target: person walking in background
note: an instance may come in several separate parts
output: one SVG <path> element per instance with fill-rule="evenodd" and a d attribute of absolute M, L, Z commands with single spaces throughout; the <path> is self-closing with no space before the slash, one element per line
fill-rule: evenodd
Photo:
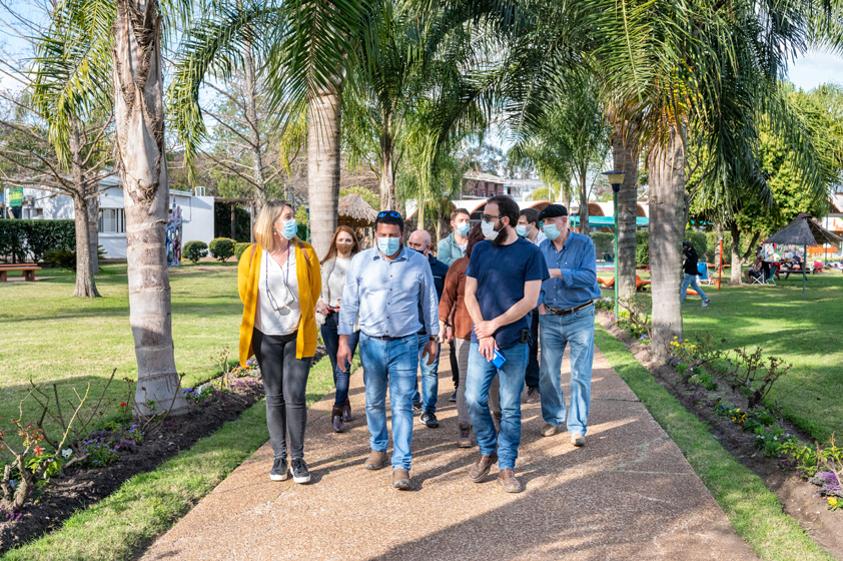
<path fill-rule="evenodd" d="M 460 378 L 458 386 L 456 403 L 458 414 L 459 437 L 458 446 L 462 448 L 472 447 L 471 434 L 471 422 L 465 398 L 465 378 L 467 371 L 473 324 L 465 304 L 465 280 L 470 256 L 475 245 L 484 239 L 480 227 L 476 226 L 470 231 L 465 255 L 453 263 L 447 273 L 444 289 L 440 301 L 439 310 L 440 332 L 442 341 L 448 341 L 455 349 L 459 367 Z"/>
<path fill-rule="evenodd" d="M 297 227 L 292 206 L 285 202 L 271 201 L 264 205 L 255 224 L 255 242 L 244 251 L 238 263 L 238 291 L 244 306 L 240 331 L 239 356 L 242 367 L 253 354 L 256 358 L 260 369 L 266 396 L 267 423 L 274 459 L 269 478 L 274 481 L 285 481 L 291 472 L 295 483 L 308 483 L 311 477 L 304 459 L 304 439 L 306 423 L 306 386 L 312 359 L 316 351 L 317 333 L 315 309 L 321 290 L 320 264 L 313 248 L 297 238 Z M 292 458 L 288 469 L 288 452 Z"/>
<path fill-rule="evenodd" d="M 322 279 L 321 297 L 317 305 L 317 312 L 323 319 L 321 331 L 327 354 L 331 362 L 335 389 L 335 401 L 332 411 L 332 429 L 338 433 L 344 431 L 344 424 L 352 420 L 350 404 L 348 397 L 350 374 L 349 369 L 343 370 L 339 369 L 337 363 L 337 354 L 339 341 L 338 328 L 338 321 L 346 275 L 353 257 L 361 250 L 352 229 L 347 226 L 339 226 L 335 232 L 328 251 L 321 263 Z M 349 345 L 353 357 L 358 341 L 359 331 L 355 331 L 349 337 Z"/>
<path fill-rule="evenodd" d="M 412 397 L 416 387 L 416 375 L 419 358 L 419 332 L 423 330 L 429 337 L 422 358 L 432 364 L 438 354 L 438 300 L 430 267 L 427 260 L 419 253 L 402 246 L 404 220 L 398 211 L 389 210 L 378 213 L 376 221 L 376 247 L 359 252 L 352 260 L 343 292 L 338 331 L 340 338 L 337 360 L 339 369 L 348 369 L 352 357 L 350 340 L 359 321 L 360 337 L 360 352 L 364 370 L 367 421 L 370 438 L 371 453 L 365 463 L 366 469 L 377 470 L 386 466 L 388 439 L 385 402 L 388 385 L 392 412 L 393 444 L 392 465 L 393 469 L 392 484 L 395 489 L 408 490 L 412 488 L 411 478 L 413 419 Z"/>
<path fill-rule="evenodd" d="M 437 248 L 437 257 L 440 261 L 449 266 L 464 255 L 468 242 L 467 238 L 470 228 L 470 214 L 466 208 L 458 208 L 451 213 L 450 218 L 451 233 L 439 241 Z M 458 371 L 459 366 L 454 345 L 449 345 L 449 359 L 454 387 L 454 391 L 448 400 L 455 403 L 460 376 Z"/>
<path fill-rule="evenodd" d="M 710 300 L 698 283 L 698 264 L 699 258 L 697 253 L 690 241 L 685 240 L 682 245 L 683 255 L 685 259 L 683 266 L 683 277 L 680 289 L 681 303 L 686 301 L 688 287 L 691 286 L 699 295 L 702 299 L 702 307 L 706 307 L 710 304 Z"/>
<path fill-rule="evenodd" d="M 429 428 L 438 428 L 439 422 L 435 414 L 438 397 L 438 381 L 439 353 L 431 364 L 420 358 L 421 384 L 422 391 L 420 395 L 417 387 L 413 400 L 414 409 L 420 410 L 420 421 Z M 428 261 L 431 271 L 438 299 L 441 299 L 448 266 L 431 255 L 430 250 L 432 243 L 430 234 L 425 230 L 416 230 L 410 235 L 407 243 L 408 247 L 422 254 Z M 419 335 L 419 353 L 421 358 L 429 340 L 429 334 L 422 331 Z"/>
<path fill-rule="evenodd" d="M 551 277 L 542 284 L 539 312 L 542 349 L 540 383 L 542 416 L 545 422 L 542 432 L 543 436 L 550 437 L 563 431 L 562 426 L 566 421 L 572 444 L 576 446 L 584 446 L 587 432 L 591 389 L 594 340 L 594 302 L 601 294 L 597 281 L 595 249 L 591 237 L 573 232 L 569 228 L 567 208 L 552 203 L 539 214 L 547 240 L 540 247 Z M 569 344 L 570 348 L 571 380 L 570 405 L 567 409 L 561 386 L 561 370 L 564 351 Z"/>
<path fill-rule="evenodd" d="M 529 350 L 529 359 L 525 379 L 526 390 L 525 403 L 537 403 L 540 399 L 540 369 L 538 360 L 539 340 L 539 324 L 538 309 L 531 311 L 531 334 Z M 516 234 L 537 246 L 546 240 L 546 236 L 538 227 L 538 211 L 528 208 L 520 210 Z"/>
<path fill-rule="evenodd" d="M 528 314 L 537 304 L 542 281 L 548 277 L 547 267 L 539 249 L 531 243 L 518 237 L 514 229 L 519 213 L 518 205 L 509 196 L 490 197 L 485 206 L 481 227 L 486 240 L 474 246 L 466 274 L 465 303 L 474 325 L 474 333 L 470 349 L 466 385 L 466 397 L 481 456 L 470 468 L 469 475 L 474 482 L 481 482 L 489 472 L 493 463 L 498 462 L 499 470 L 498 481 L 506 492 L 518 493 L 523 487 L 514 474 L 521 434 L 521 397 L 528 358 L 528 344 L 530 333 Z M 501 417 L 499 431 L 493 424 L 488 404 L 491 383 L 496 374 L 499 378 Z"/>

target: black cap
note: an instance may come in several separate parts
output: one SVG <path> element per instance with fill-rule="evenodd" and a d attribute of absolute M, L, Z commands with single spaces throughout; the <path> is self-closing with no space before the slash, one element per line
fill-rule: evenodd
<path fill-rule="evenodd" d="M 566 207 L 562 205 L 556 204 L 549 204 L 545 209 L 541 211 L 538 217 L 538 220 L 544 220 L 548 218 L 553 218 L 561 216 L 568 216 L 568 211 Z"/>

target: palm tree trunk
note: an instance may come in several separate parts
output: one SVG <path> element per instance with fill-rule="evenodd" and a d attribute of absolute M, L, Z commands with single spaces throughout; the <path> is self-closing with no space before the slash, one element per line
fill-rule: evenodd
<path fill-rule="evenodd" d="M 381 146 L 381 159 L 379 185 L 381 210 L 394 210 L 397 205 L 394 176 L 394 142 L 386 124 L 387 131 L 382 134 L 380 142 Z M 387 117 L 384 122 L 389 123 L 389 119 Z"/>
<path fill-rule="evenodd" d="M 624 172 L 624 180 L 618 195 L 618 257 L 618 287 L 619 299 L 627 301 L 633 298 L 636 292 L 636 229 L 639 152 L 637 133 L 634 125 L 627 124 L 626 130 L 621 124 L 617 123 L 613 125 L 612 140 L 613 168 Z"/>
<path fill-rule="evenodd" d="M 309 199 L 311 242 L 318 255 L 325 255 L 329 249 L 332 236 L 337 224 L 337 213 L 340 177 L 340 152 L 341 102 L 339 88 L 332 91 L 324 91 L 308 100 L 308 195 Z"/>
<path fill-rule="evenodd" d="M 736 224 L 733 223 L 729 226 L 732 239 L 731 244 L 731 258 L 730 281 L 730 285 L 738 285 L 742 284 L 742 265 L 743 261 L 740 248 L 740 231 Z"/>
<path fill-rule="evenodd" d="M 90 249 L 89 253 L 91 265 L 91 271 L 93 275 L 99 274 L 99 267 L 98 252 L 99 248 L 98 237 L 99 197 L 99 185 L 95 184 L 86 192 L 88 213 L 87 219 L 88 237 Z"/>
<path fill-rule="evenodd" d="M 675 124 L 671 124 L 665 145 L 654 147 L 649 154 L 650 208 L 649 241 L 650 263 L 652 278 L 652 322 L 653 326 L 652 349 L 656 360 L 663 362 L 667 360 L 671 341 L 682 336 L 682 321 L 679 291 L 681 264 L 681 244 L 684 233 L 685 152 L 681 134 Z"/>
<path fill-rule="evenodd" d="M 96 287 L 94 275 L 92 270 L 91 247 L 89 239 L 89 217 L 88 202 L 85 197 L 80 194 L 74 194 L 74 215 L 76 246 L 76 264 L 74 296 L 92 298 L 100 296 Z"/>
<path fill-rule="evenodd" d="M 135 396 L 137 413 L 145 415 L 170 409 L 174 413 L 186 412 L 187 402 L 179 394 L 179 379 L 175 365 L 171 323 L 171 301 L 166 257 L 165 226 L 167 222 L 169 191 L 164 146 L 164 112 L 162 62 L 160 47 L 161 33 L 161 19 L 156 0 L 118 0 L 114 32 L 114 110 L 116 130 L 116 158 L 124 192 L 126 226 L 129 299 L 129 318 L 134 340 L 138 372 L 138 382 Z"/>
<path fill-rule="evenodd" d="M 583 234 L 588 235 L 590 229 L 588 222 L 589 213 L 588 204 L 587 170 L 587 163 L 580 167 L 579 174 L 579 209 L 580 231 Z"/>

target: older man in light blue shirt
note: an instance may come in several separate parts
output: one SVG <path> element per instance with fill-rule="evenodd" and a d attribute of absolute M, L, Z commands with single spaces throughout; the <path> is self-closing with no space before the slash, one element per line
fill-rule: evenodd
<path fill-rule="evenodd" d="M 411 468 L 413 419 L 412 398 L 415 391 L 419 354 L 418 334 L 423 328 L 429 340 L 420 359 L 434 361 L 438 355 L 438 299 L 430 266 L 422 254 L 405 248 L 401 242 L 404 224 L 401 215 L 395 211 L 381 211 L 376 222 L 376 247 L 357 254 L 353 259 L 346 277 L 338 326 L 340 338 L 337 360 L 339 368 L 348 368 L 351 357 L 348 339 L 359 322 L 361 358 L 363 362 L 367 421 L 370 437 L 371 453 L 365 464 L 366 469 L 380 469 L 386 466 L 388 439 L 385 404 L 387 387 L 390 395 L 393 435 L 393 487 L 400 490 L 412 489 L 409 473 Z"/>
<path fill-rule="evenodd" d="M 540 392 L 542 415 L 546 424 L 542 430 L 543 436 L 552 436 L 562 431 L 562 424 L 566 421 L 572 444 L 584 446 L 590 402 L 594 340 L 594 301 L 602 295 L 597 283 L 595 249 L 591 238 L 571 231 L 568 226 L 567 208 L 554 204 L 545 208 L 539 216 L 547 239 L 539 246 L 548 267 L 551 278 L 543 282 L 539 302 L 539 313 L 541 349 Z M 561 371 L 562 359 L 566 345 L 570 345 L 571 378 L 570 407 L 566 408 L 561 386 Z"/>

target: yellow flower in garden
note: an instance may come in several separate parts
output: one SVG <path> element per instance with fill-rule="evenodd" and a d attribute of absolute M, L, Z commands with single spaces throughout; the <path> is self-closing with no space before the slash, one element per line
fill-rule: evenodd
<path fill-rule="evenodd" d="M 832 509 L 836 509 L 842 507 L 843 507 L 843 504 L 838 497 L 837 497 L 832 496 L 827 498 L 827 502 L 829 507 Z"/>

